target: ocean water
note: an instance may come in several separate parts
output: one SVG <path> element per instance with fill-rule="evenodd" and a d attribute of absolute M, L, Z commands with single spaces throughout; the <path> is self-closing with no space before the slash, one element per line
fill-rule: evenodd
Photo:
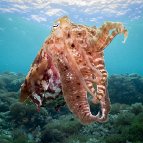
<path fill-rule="evenodd" d="M 143 35 L 143 0 L 119 0 L 115 1 L 109 0 L 74 0 L 70 1 L 64 0 L 55 1 L 45 0 L 1 0 L 0 3 L 0 143 L 143 143 Z M 122 22 L 128 31 L 128 37 L 125 44 L 121 43 L 124 39 L 123 35 L 117 35 L 114 39 L 104 51 L 105 63 L 107 71 L 109 75 L 108 80 L 108 86 L 109 96 L 111 104 L 111 108 L 107 122 L 103 123 L 94 122 L 88 125 L 83 125 L 75 115 L 70 111 L 65 102 L 63 96 L 44 102 L 39 112 L 36 105 L 28 99 L 23 103 L 20 102 L 20 88 L 23 83 L 32 63 L 45 40 L 50 34 L 54 21 L 66 14 L 74 23 L 100 27 L 105 21 Z M 92 114 L 102 113 L 100 104 L 93 104 L 90 95 L 88 95 L 88 101 Z"/>
<path fill-rule="evenodd" d="M 24 73 L 25 74 L 27 73 L 33 60 L 41 47 L 46 38 L 50 33 L 52 26 L 52 24 L 50 28 L 43 24 L 38 23 L 31 21 L 26 20 L 20 16 L 18 16 L 15 14 L 0 14 L 0 64 L 1 64 L 0 68 L 0 72 L 8 71 Z M 135 73 L 137 73 L 143 75 L 143 67 L 142 63 L 143 59 L 142 52 L 143 54 L 143 47 L 142 49 L 143 41 L 142 37 L 143 29 L 143 19 L 139 19 L 141 20 L 130 21 L 126 21 L 125 25 L 129 33 L 128 38 L 125 44 L 122 43 L 123 39 L 123 35 L 118 35 L 111 43 L 107 48 L 105 51 L 105 57 L 106 67 L 108 71 L 109 74 Z"/>
<path fill-rule="evenodd" d="M 0 70 L 1 72 L 8 71 L 17 72 L 26 74 L 27 73 L 29 69 L 31 64 L 42 45 L 42 44 L 47 36 L 49 35 L 49 31 L 47 27 L 38 23 L 35 23 L 25 20 L 19 16 L 15 15 L 5 14 L 0 14 L 0 28 L 1 26 L 0 33 L 0 52 L 1 56 L 0 61 L 1 65 Z"/>

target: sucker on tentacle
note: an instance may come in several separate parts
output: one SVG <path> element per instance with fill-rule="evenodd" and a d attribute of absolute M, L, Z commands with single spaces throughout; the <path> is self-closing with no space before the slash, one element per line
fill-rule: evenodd
<path fill-rule="evenodd" d="M 104 57 L 104 49 L 109 45 L 116 35 L 120 34 L 124 34 L 124 43 L 126 39 L 128 34 L 125 28 L 122 23 L 116 22 L 105 22 L 102 26 L 98 28 L 75 24 L 70 21 L 67 17 L 62 17 L 56 21 L 53 27 L 51 34 L 47 39 L 44 44 L 34 61 L 28 74 L 21 88 L 21 101 L 25 101 L 27 99 L 31 100 L 37 105 L 38 109 L 47 100 L 54 100 L 63 94 L 66 103 L 70 111 L 79 119 L 82 124 L 88 124 L 94 122 L 103 122 L 107 121 L 110 110 L 110 101 L 108 93 L 108 74 L 105 68 Z M 99 103 L 101 108 L 101 112 L 96 115 L 92 115 L 88 101 L 87 96 L 87 92 L 92 96 L 92 100 L 94 104 Z M 60 104 L 58 107 L 62 105 Z"/>

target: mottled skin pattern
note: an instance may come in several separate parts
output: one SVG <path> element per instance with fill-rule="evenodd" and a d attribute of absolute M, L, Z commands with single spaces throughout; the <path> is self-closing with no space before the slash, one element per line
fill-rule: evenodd
<path fill-rule="evenodd" d="M 44 100 L 52 100 L 62 94 L 61 87 L 61 83 L 60 79 L 59 74 L 52 61 L 52 58 L 42 49 L 41 49 L 34 61 L 28 74 L 26 77 L 25 81 L 22 85 L 21 88 L 21 92 L 20 101 L 24 102 L 25 101 L 31 99 L 37 106 L 39 111 L 41 105 Z"/>
<path fill-rule="evenodd" d="M 116 22 L 105 22 L 102 26 L 98 28 L 79 25 L 73 23 L 66 17 L 62 17 L 56 21 L 50 36 L 48 38 L 43 45 L 43 46 L 35 60 L 27 77 L 21 89 L 21 100 L 24 101 L 28 98 L 32 99 L 37 106 L 41 106 L 43 99 L 54 99 L 58 96 L 63 92 L 64 99 L 71 112 L 73 112 L 77 117 L 83 124 L 88 124 L 94 122 L 104 122 L 107 120 L 110 109 L 110 102 L 108 94 L 107 85 L 107 73 L 105 69 L 104 58 L 104 50 L 117 34 L 123 33 L 126 39 L 127 35 L 127 31 L 124 27 L 122 23 Z M 87 91 L 93 98 L 92 100 L 94 104 L 100 103 L 101 107 L 101 116 L 99 112 L 97 115 L 92 115 L 88 102 L 87 97 Z M 50 93 L 50 96 L 47 96 L 47 93 Z M 52 84 L 52 86 L 48 85 Z M 58 91 L 55 90 L 58 89 Z"/>

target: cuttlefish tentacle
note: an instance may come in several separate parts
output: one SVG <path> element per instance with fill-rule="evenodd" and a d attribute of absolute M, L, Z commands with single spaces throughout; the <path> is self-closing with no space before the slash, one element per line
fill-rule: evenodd
<path fill-rule="evenodd" d="M 87 112 L 89 112 L 91 116 L 88 116 L 88 120 L 90 121 L 91 120 L 102 122 L 107 120 L 107 114 L 109 113 L 109 109 L 108 111 L 104 108 L 102 107 L 106 107 L 109 105 L 105 105 L 109 103 L 110 102 L 105 103 L 101 102 L 101 105 L 102 109 L 101 109 L 103 114 L 102 114 L 100 119 L 97 114 L 96 116 L 92 115 L 90 111 Z M 86 62 L 86 63 L 85 67 L 86 66 L 94 72 L 90 72 L 94 74 L 95 70 L 96 67 L 96 66 L 93 67 L 90 62 L 87 56 L 86 55 L 85 51 L 82 48 L 82 47 L 77 44 L 76 43 L 76 47 L 78 47 L 78 51 L 79 53 Z M 66 52 L 67 50 L 67 56 L 68 58 L 71 57 L 68 61 L 69 61 L 69 65 L 71 60 L 73 64 L 74 63 L 75 64 L 70 66 L 73 67 L 73 65 L 75 69 L 78 68 L 76 69 L 78 70 L 74 70 L 79 72 L 76 74 L 80 75 L 77 77 L 81 77 L 79 78 L 84 80 L 82 77 L 82 76 L 85 77 L 85 74 L 81 72 L 81 69 L 79 69 L 75 59 L 74 58 L 71 53 L 70 50 L 69 51 L 67 47 L 65 50 Z M 88 89 L 87 91 L 95 98 L 96 94 L 93 84 L 89 83 L 91 82 L 84 81 L 83 87 L 84 85 L 85 89 L 89 88 Z M 99 92 L 102 90 L 98 89 L 98 93 Z M 97 68 L 96 71 L 97 69 L 99 73 L 100 72 L 99 68 L 98 70 Z M 95 79 L 95 81 L 97 85 L 97 81 Z M 94 76 L 98 76 L 97 74 Z M 81 79 L 82 84 L 83 82 Z M 104 95 L 106 94 L 104 93 L 103 93 Z M 101 55 L 102 57 L 102 54 Z M 107 88 L 106 89 L 107 91 Z"/>
<path fill-rule="evenodd" d="M 96 68 L 98 67 L 93 66 L 90 61 L 89 58 L 83 48 L 81 48 L 83 47 L 79 48 L 79 53 L 84 57 L 82 58 L 86 61 L 87 65 L 93 72 L 96 77 L 102 77 L 102 76 L 101 72 Z"/>
<path fill-rule="evenodd" d="M 67 54 L 67 58 L 69 62 L 70 65 L 71 62 L 69 61 L 73 61 L 72 62 L 71 66 L 74 67 L 75 67 L 76 70 L 75 71 L 78 75 L 79 76 L 82 83 L 85 89 L 93 96 L 94 96 L 94 94 L 87 85 L 85 79 L 84 79 L 82 74 L 80 70 L 80 68 L 77 64 L 69 49 L 67 48 L 65 48 L 66 54 Z M 66 46 L 65 45 L 65 47 L 66 47 Z"/>
<path fill-rule="evenodd" d="M 104 50 L 113 39 L 116 35 L 120 34 L 124 34 L 124 39 L 123 43 L 125 43 L 126 39 L 127 39 L 128 33 L 126 29 L 125 28 L 122 23 L 118 22 L 106 22 L 97 30 L 99 31 L 99 35 L 97 39 L 97 44 L 95 46 L 96 48 L 95 49 L 99 51 Z M 112 32 L 110 36 L 110 31 Z"/>
<path fill-rule="evenodd" d="M 107 119 L 106 114 L 109 113 L 110 108 L 109 107 L 107 111 L 106 111 L 103 105 L 108 105 L 109 102 L 110 104 L 110 101 L 107 102 L 107 104 L 103 104 L 102 100 L 108 99 L 107 95 L 106 95 L 108 91 L 107 90 L 107 86 L 103 84 L 106 82 L 107 78 L 108 75 L 106 70 L 103 68 L 105 67 L 104 60 L 103 58 L 98 58 L 98 60 L 100 60 L 99 64 L 96 60 L 96 63 L 95 61 L 94 64 L 96 68 L 96 70 L 99 70 L 102 74 L 102 76 L 101 75 L 100 78 L 101 79 L 102 81 L 103 82 L 99 81 L 98 81 L 94 79 L 90 79 L 91 82 L 92 80 L 92 82 L 97 84 L 97 94 L 98 95 L 94 96 L 93 101 L 94 103 L 98 103 L 100 100 L 102 112 L 103 113 L 101 118 L 105 120 Z M 113 23 L 107 22 L 102 28 L 104 27 L 106 29 L 102 30 L 106 33 L 101 37 L 101 39 L 97 39 L 100 41 L 97 41 L 102 43 L 101 45 L 103 46 L 100 46 L 100 51 L 102 48 L 102 50 L 106 47 L 107 47 L 110 42 L 112 41 L 115 36 L 121 33 L 123 33 L 126 39 L 127 35 L 127 29 L 126 31 L 121 23 Z M 88 84 L 87 84 L 92 92 L 95 92 L 95 91 L 94 87 L 92 83 L 88 82 Z M 111 28 L 116 29 L 110 34 L 112 35 L 108 35 L 110 30 L 113 29 Z M 88 61 L 87 58 L 85 58 L 87 62 Z M 99 78 L 98 75 L 96 78 L 98 79 Z M 100 40 L 102 39 L 106 39 L 107 40 Z M 103 61 L 102 64 L 100 62 Z M 97 55 L 99 54 L 94 54 Z M 97 57 L 95 58 L 96 59 L 97 59 Z M 89 66 L 89 61 L 88 64 Z M 94 93 L 92 94 L 95 95 Z M 103 57 L 102 55 L 101 57 Z M 101 77 L 102 77 L 102 80 L 101 78 Z M 89 80 L 88 78 L 87 80 Z M 91 66 L 91 63 L 90 64 Z M 105 111 L 107 112 L 104 112 Z"/>
<path fill-rule="evenodd" d="M 110 111 L 110 102 L 109 95 L 107 87 L 107 82 L 105 82 L 103 86 L 105 87 L 105 89 L 104 93 L 105 91 L 104 95 L 105 93 L 104 97 L 99 100 L 100 101 L 101 109 L 102 114 L 101 115 L 99 122 L 106 122 L 108 119 L 108 115 Z"/>
<path fill-rule="evenodd" d="M 102 79 L 105 79 L 103 80 L 97 80 L 99 81 L 92 79 L 88 79 L 90 80 L 88 85 L 89 85 L 91 90 L 96 93 L 92 100 L 94 104 L 100 103 L 101 107 L 101 113 L 100 122 L 103 122 L 107 121 L 107 116 L 110 110 L 110 102 L 109 98 L 107 94 L 108 94 L 107 87 L 107 71 L 103 68 L 105 67 L 104 60 L 103 52 L 99 52 L 97 53 L 92 55 L 93 59 L 96 59 L 91 61 L 91 63 L 94 63 L 94 66 L 100 71 L 102 75 Z M 96 88 L 97 88 L 95 92 L 94 84 L 92 83 L 96 83 Z"/>
<path fill-rule="evenodd" d="M 118 30 L 117 28 L 116 30 L 112 31 L 112 32 L 107 38 L 103 46 L 104 50 L 111 42 L 118 34 L 123 33 L 124 35 L 124 39 L 123 43 L 125 43 L 126 39 L 128 34 L 127 35 L 127 30 L 125 28 L 123 32 Z"/>
<path fill-rule="evenodd" d="M 92 116 L 89 105 L 87 98 L 87 94 L 86 90 L 83 85 L 79 77 L 79 74 L 75 72 L 75 66 L 74 68 L 69 67 L 69 62 L 67 59 L 66 61 L 64 56 L 62 59 L 62 62 L 58 62 L 57 65 L 60 73 L 60 77 L 63 82 L 62 83 L 62 88 L 65 101 L 69 104 L 67 104 L 69 108 L 78 118 L 83 124 L 87 124 L 91 123 L 95 121 L 100 122 L 102 122 L 103 119 L 101 117 L 100 119 L 98 115 L 94 116 L 93 114 Z M 65 70 L 65 72 L 61 72 L 63 71 L 64 68 Z M 67 60 L 68 62 L 66 62 Z"/>
<path fill-rule="evenodd" d="M 92 76 L 102 78 L 101 72 L 94 66 L 93 67 L 87 55 L 86 54 L 86 53 L 82 47 L 80 47 L 77 43 L 77 47 L 80 49 L 78 49 L 79 53 L 82 57 L 83 60 L 85 60 L 85 65 L 82 65 L 79 70 L 80 70 L 79 72 L 81 73 L 83 78 L 84 78 L 87 89 L 88 87 L 88 91 L 94 98 L 96 95 L 96 91 L 94 87 L 92 86 L 91 85 L 89 81 L 91 80 L 89 79 L 94 80 L 95 83 L 97 83 L 97 79 L 93 79 Z M 87 71 L 90 71 L 89 72 L 87 76 Z M 88 68 L 88 70 L 86 69 Z M 77 63 L 76 64 L 77 66 Z M 83 70 L 84 69 L 86 70 Z"/>
<path fill-rule="evenodd" d="M 94 83 L 98 83 L 102 78 L 102 74 L 101 74 L 100 70 L 97 69 L 96 66 L 93 66 L 89 59 L 85 50 L 85 47 L 88 47 L 88 45 L 85 39 L 87 38 L 84 36 L 88 36 L 85 34 L 85 30 L 80 30 L 82 29 L 78 28 L 77 33 L 80 33 L 80 37 L 78 36 L 77 38 L 75 35 L 74 39 L 75 38 L 74 40 L 75 50 L 79 52 L 76 52 L 79 54 L 81 59 L 80 58 L 81 63 L 77 61 L 80 59 L 78 57 L 78 60 L 74 60 L 76 65 L 80 67 L 79 69 L 82 75 L 83 76 L 86 83 L 86 87 L 88 87 L 88 92 L 94 97 L 96 94 L 94 87 L 92 86 L 91 85 L 89 81 L 94 81 Z M 70 52 L 70 55 L 74 55 L 76 54 L 71 54 Z M 93 76 L 97 78 L 95 78 L 93 80 Z M 74 34 L 76 35 L 75 32 Z"/>
<path fill-rule="evenodd" d="M 127 36 L 127 31 L 121 23 L 106 22 L 100 29 L 99 27 L 100 31 L 104 32 L 104 34 L 99 33 L 104 36 L 100 37 L 102 36 L 99 36 L 98 41 L 98 42 L 102 43 L 100 44 L 102 45 L 96 48 L 100 51 L 98 53 L 102 52 L 103 49 L 108 46 L 108 44 L 112 41 L 115 36 L 121 33 L 123 33 L 125 37 L 126 40 Z M 99 70 L 102 74 L 102 79 L 101 79 L 103 83 L 107 80 L 107 76 L 108 76 L 107 72 L 104 68 L 105 66 L 104 62 L 104 58 L 100 58 L 98 57 L 97 59 L 97 52 L 94 53 L 94 54 L 96 58 L 95 57 L 95 61 L 93 61 L 93 62 L 97 69 L 99 69 Z M 97 84 L 97 94 L 96 98 L 101 99 L 104 94 L 103 88 L 101 91 L 100 88 L 104 87 L 98 83 L 100 83 L 101 82 L 96 82 Z M 110 30 L 111 30 L 113 29 L 112 33 L 109 35 L 108 35 Z M 100 57 L 104 57 L 102 56 L 104 55 L 100 56 Z"/>

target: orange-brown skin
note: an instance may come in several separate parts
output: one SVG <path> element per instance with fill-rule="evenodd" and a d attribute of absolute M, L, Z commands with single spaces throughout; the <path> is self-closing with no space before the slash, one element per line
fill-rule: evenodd
<path fill-rule="evenodd" d="M 107 85 L 107 73 L 105 69 L 104 58 L 104 50 L 117 34 L 123 33 L 126 38 L 127 36 L 127 31 L 120 22 L 107 22 L 98 28 L 85 26 L 81 25 L 77 25 L 73 23 L 66 17 L 62 17 L 56 21 L 56 25 L 54 25 L 53 29 L 51 34 L 45 42 L 41 50 L 45 53 L 43 57 L 41 52 L 38 57 L 41 57 L 41 62 L 38 63 L 39 67 L 38 75 L 35 76 L 34 71 L 29 72 L 34 76 L 30 79 L 29 75 L 26 80 L 32 82 L 31 81 L 35 83 L 41 75 L 43 75 L 42 71 L 47 69 L 49 69 L 47 60 L 46 56 L 51 58 L 51 63 L 55 66 L 54 69 L 59 76 L 60 81 L 64 98 L 71 112 L 73 112 L 77 117 L 83 124 L 87 124 L 91 123 L 95 121 L 100 122 L 104 122 L 107 120 L 110 109 L 110 102 L 108 94 Z M 92 115 L 90 109 L 87 98 L 87 92 L 93 96 L 93 103 L 98 104 L 96 103 L 101 103 L 101 115 Z M 27 88 L 25 83 L 22 88 L 21 94 L 25 94 L 25 90 Z M 29 83 L 29 88 L 35 88 Z M 96 83 L 97 88 L 94 87 Z M 110 35 L 110 30 L 112 31 Z M 31 66 L 34 67 L 34 64 Z M 35 89 L 31 90 L 34 91 Z"/>

